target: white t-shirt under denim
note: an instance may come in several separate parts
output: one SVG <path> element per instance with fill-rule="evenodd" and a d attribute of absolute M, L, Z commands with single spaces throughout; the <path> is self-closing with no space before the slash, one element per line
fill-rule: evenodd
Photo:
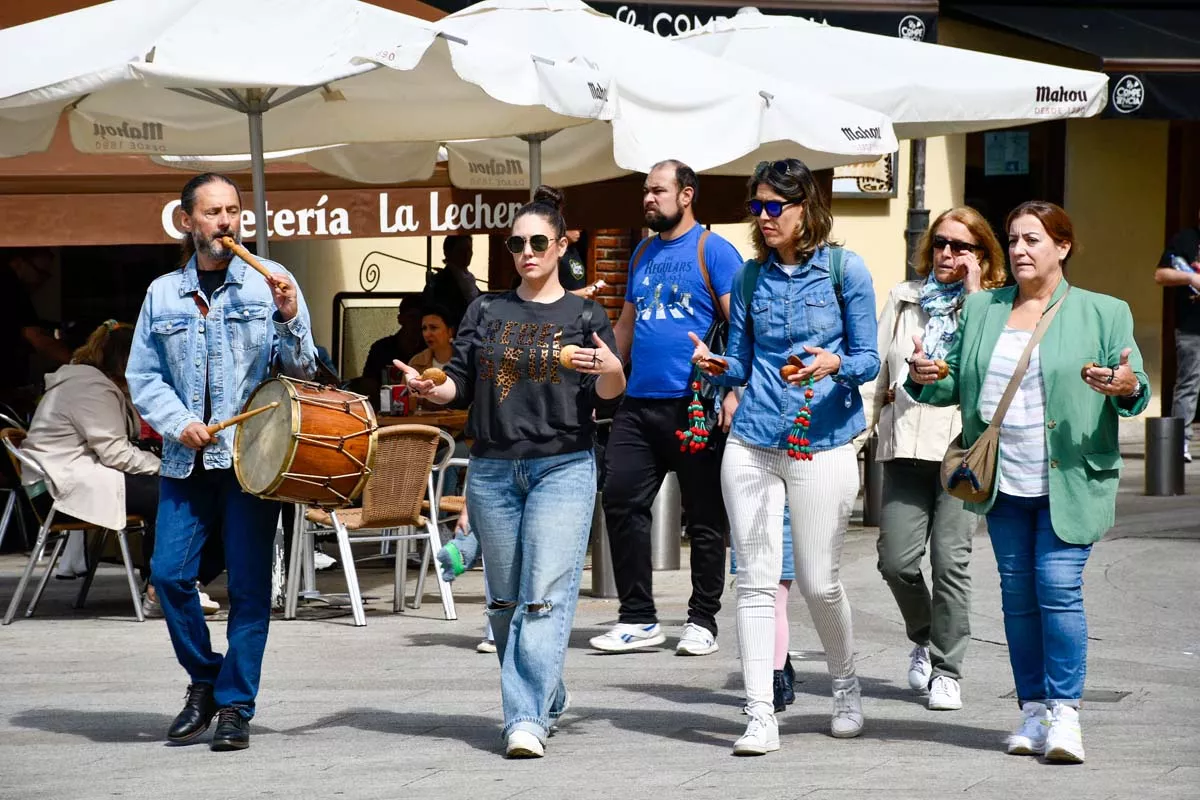
<path fill-rule="evenodd" d="M 1017 497 L 1041 497 L 1049 494 L 1047 455 L 1045 439 L 1045 390 L 1040 365 L 1039 346 L 1032 351 L 1029 365 L 1002 423 L 999 437 L 998 488 L 1000 492 Z M 992 419 L 1023 352 L 1032 336 L 1032 331 L 1005 328 L 993 352 L 983 384 L 980 403 L 981 416 L 989 423 Z"/>

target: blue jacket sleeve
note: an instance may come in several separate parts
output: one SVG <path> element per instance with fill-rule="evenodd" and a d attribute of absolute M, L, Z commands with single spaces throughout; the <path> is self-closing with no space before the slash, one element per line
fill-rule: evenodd
<path fill-rule="evenodd" d="M 272 361 L 279 364 L 283 373 L 289 377 L 304 380 L 310 380 L 316 375 L 316 350 L 311 334 L 311 326 L 309 312 L 302 292 L 297 281 L 290 273 L 281 269 L 290 277 L 297 294 L 297 314 L 290 320 L 285 322 L 280 319 L 278 311 L 273 314 L 272 319 L 275 335 L 273 345 Z"/>
<path fill-rule="evenodd" d="M 863 260 L 856 254 L 847 252 L 843 280 L 843 298 L 844 342 L 840 368 L 832 379 L 845 385 L 858 386 L 877 377 L 880 366 L 875 299 L 871 276 Z"/>
<path fill-rule="evenodd" d="M 168 381 L 168 375 L 163 368 L 164 361 L 158 353 L 152 329 L 153 309 L 152 288 L 144 299 L 135 328 L 131 349 L 126 369 L 126 379 L 132 400 L 142 418 L 163 437 L 177 440 L 189 423 L 203 421 L 184 404 L 176 390 Z"/>

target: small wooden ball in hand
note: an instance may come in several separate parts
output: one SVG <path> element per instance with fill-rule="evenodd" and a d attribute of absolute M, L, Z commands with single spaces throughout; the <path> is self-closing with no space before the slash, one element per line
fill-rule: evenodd
<path fill-rule="evenodd" d="M 423 371 L 420 376 L 421 380 L 431 381 L 435 386 L 439 386 L 445 383 L 447 379 L 447 375 L 440 368 L 431 367 Z"/>
<path fill-rule="evenodd" d="M 578 345 L 569 344 L 562 347 L 560 351 L 559 359 L 561 366 L 567 369 L 574 369 L 574 365 L 572 361 L 573 355 L 580 349 Z"/>
<path fill-rule="evenodd" d="M 945 379 L 949 373 L 949 366 L 946 361 L 939 359 L 935 359 L 934 362 L 938 369 L 937 378 L 939 380 Z"/>

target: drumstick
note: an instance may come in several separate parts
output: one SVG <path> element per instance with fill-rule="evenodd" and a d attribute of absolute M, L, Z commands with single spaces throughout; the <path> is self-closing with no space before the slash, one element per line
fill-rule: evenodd
<path fill-rule="evenodd" d="M 221 422 L 209 425 L 206 429 L 210 436 L 213 435 L 226 428 L 244 421 L 265 411 L 273 409 L 279 406 L 279 402 L 275 401 L 268 404 L 234 416 Z"/>
<path fill-rule="evenodd" d="M 266 278 L 268 284 L 275 286 L 276 280 L 271 273 L 260 261 L 243 246 L 235 241 L 231 236 L 224 236 L 219 239 L 225 246 L 241 258 Z"/>

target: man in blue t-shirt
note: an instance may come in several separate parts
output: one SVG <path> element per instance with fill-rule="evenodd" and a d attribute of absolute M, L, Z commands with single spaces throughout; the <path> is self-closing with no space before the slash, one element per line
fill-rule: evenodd
<path fill-rule="evenodd" d="M 652 504 L 667 471 L 677 473 L 691 551 L 692 592 L 687 621 L 675 652 L 681 655 L 705 655 L 718 651 L 716 619 L 724 580 L 726 520 L 719 475 L 721 445 L 737 403 L 731 392 L 722 404 L 718 425 L 705 449 L 682 453 L 676 431 L 684 428 L 692 391 L 689 385 L 693 347 L 687 332 L 705 332 L 713 323 L 728 320 L 730 287 L 743 259 L 729 242 L 698 225 L 693 211 L 699 182 L 692 168 L 671 159 L 653 166 L 644 184 L 643 204 L 647 226 L 657 234 L 640 243 L 631 259 L 624 305 L 614 332 L 621 356 L 632 369 L 624 399 L 614 418 L 607 449 L 603 503 L 620 606 L 619 622 L 611 630 L 590 640 L 593 648 L 614 653 L 655 646 L 665 642 L 653 601 L 650 534 Z"/>

